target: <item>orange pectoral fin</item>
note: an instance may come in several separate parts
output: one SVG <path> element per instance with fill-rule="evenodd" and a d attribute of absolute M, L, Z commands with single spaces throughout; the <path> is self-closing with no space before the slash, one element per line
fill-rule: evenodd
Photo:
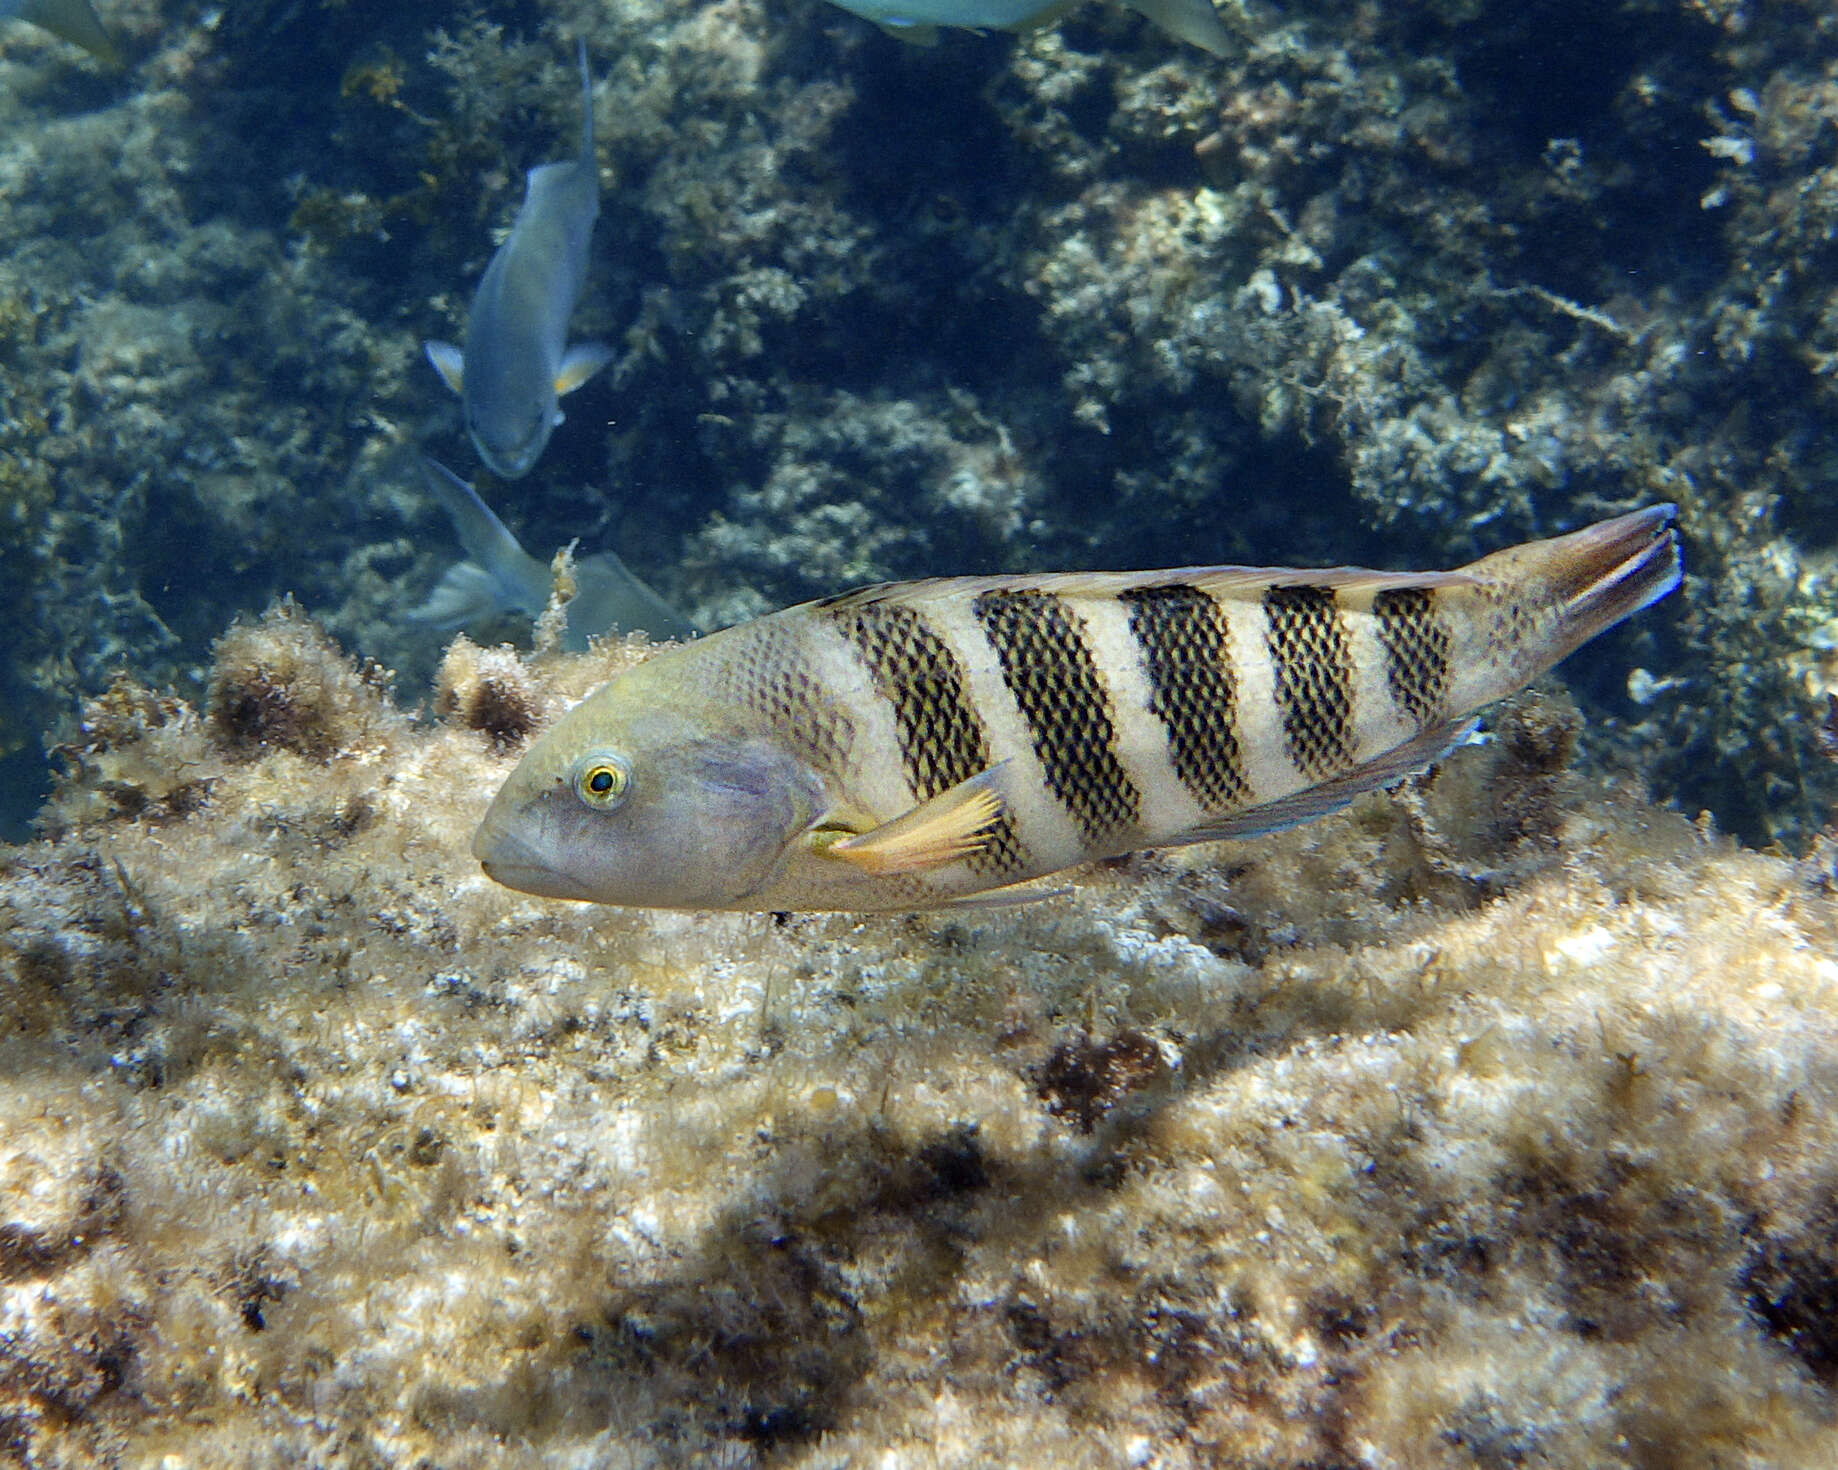
<path fill-rule="evenodd" d="M 557 396 L 566 395 L 579 387 L 613 359 L 612 350 L 603 344 L 592 342 L 575 345 L 567 350 L 555 376 L 552 386 Z"/>
<path fill-rule="evenodd" d="M 824 828 L 812 833 L 812 840 L 822 855 L 849 862 L 869 876 L 881 876 L 926 872 L 966 858 L 985 847 L 989 834 L 1003 814 L 1004 802 L 998 787 L 999 765 L 946 790 L 890 821 L 861 832 Z"/>

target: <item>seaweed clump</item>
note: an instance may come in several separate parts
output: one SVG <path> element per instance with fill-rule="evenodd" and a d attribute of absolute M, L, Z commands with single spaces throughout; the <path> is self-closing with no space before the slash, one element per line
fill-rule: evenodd
<path fill-rule="evenodd" d="M 319 762 L 369 741 L 383 724 L 399 719 L 388 701 L 393 675 L 374 661 L 353 662 L 288 598 L 253 623 L 239 622 L 217 642 L 205 718 L 215 741 L 232 756 L 251 757 L 272 749 L 285 749 Z"/>
<path fill-rule="evenodd" d="M 101 696 L 84 703 L 76 735 L 53 749 L 63 766 L 56 802 L 40 820 L 53 833 L 73 824 L 120 817 L 161 821 L 184 816 L 205 802 L 215 778 L 215 764 L 206 755 L 200 722 L 193 707 L 175 696 L 153 691 L 122 672 Z"/>
<path fill-rule="evenodd" d="M 510 750 L 524 743 L 541 722 L 543 701 L 531 674 L 515 651 L 506 646 L 483 650 L 462 635 L 452 642 L 441 662 L 436 679 L 434 709 L 440 718 L 484 734 L 499 753 Z"/>

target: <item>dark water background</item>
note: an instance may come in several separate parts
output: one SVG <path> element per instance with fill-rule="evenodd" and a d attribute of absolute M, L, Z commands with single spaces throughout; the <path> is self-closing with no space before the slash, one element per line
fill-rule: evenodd
<path fill-rule="evenodd" d="M 1838 463 L 1838 26 L 1827 6 L 1624 3 L 1289 5 L 1228 12 L 1243 49 L 1220 59 L 1168 39 L 1123 9 L 1092 4 L 1028 38 L 951 32 L 933 49 L 904 46 L 821 0 L 784 3 L 481 6 L 125 5 L 107 11 L 132 61 L 119 75 L 16 23 L 0 34 L 9 93 L 0 144 L 0 616 L 13 631 L 0 674 L 0 836 L 22 838 L 78 705 L 121 669 L 198 699 L 212 641 L 231 621 L 291 593 L 351 648 L 395 667 L 405 702 L 419 699 L 443 637 L 404 618 L 459 551 L 404 459 L 418 443 L 471 478 L 532 552 L 611 547 L 706 628 L 885 576 L 1228 562 L 1438 567 L 1664 497 L 1681 503 L 1691 577 L 1683 594 L 1579 654 L 1562 671 L 1591 720 L 1588 751 L 1755 842 L 1802 846 L 1825 823 L 1834 785 L 1816 730 L 1838 672 L 1832 471 Z M 576 336 L 612 342 L 618 363 L 577 395 L 536 471 L 512 485 L 483 475 L 419 343 L 461 335 L 465 305 L 531 166 L 567 153 L 579 126 L 571 38 L 583 31 L 596 81 L 603 206 Z"/>

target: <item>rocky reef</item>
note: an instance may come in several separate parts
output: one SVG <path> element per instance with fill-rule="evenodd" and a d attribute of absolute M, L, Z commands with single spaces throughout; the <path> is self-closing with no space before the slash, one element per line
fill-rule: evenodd
<path fill-rule="evenodd" d="M 201 708 L 124 679 L 86 707 L 40 840 L 0 855 L 0 1443 L 19 1464 L 922 1465 L 1811 1467 L 1832 1461 L 1838 1369 L 1838 873 L 1826 848 L 1796 863 L 1746 850 L 1573 765 L 1579 716 L 1561 693 L 1528 694 L 1498 713 L 1494 740 L 1336 818 L 1256 842 L 1141 856 L 1080 875 L 1070 897 L 973 917 L 686 916 L 552 904 L 495 888 L 464 855 L 471 823 L 533 728 L 642 648 L 534 662 L 456 642 L 439 671 L 439 722 L 418 724 L 300 613 L 285 607 L 221 640 Z"/>
<path fill-rule="evenodd" d="M 28 26 L 0 33 L 0 837 L 0 1045 L 0 1455 L 24 1464 L 886 1465 L 1819 1467 L 1838 1456 L 1838 854 L 1833 845 L 1838 556 L 1838 18 L 1820 0 L 1224 5 L 1235 56 L 1185 49 L 1122 8 L 1088 3 L 1041 32 L 905 47 L 820 0 L 539 0 L 517 6 L 108 3 L 130 67 L 115 75 Z M 1086 871 L 1066 899 L 969 918 L 680 917 L 542 903 L 490 886 L 465 854 L 472 822 L 531 733 L 641 647 L 561 660 L 442 640 L 404 619 L 459 550 L 403 463 L 412 444 L 475 468 L 420 339 L 452 336 L 525 176 L 575 136 L 574 35 L 591 53 L 604 188 L 590 285 L 574 330 L 617 345 L 528 480 L 479 487 L 531 550 L 611 548 L 705 627 L 887 575 L 1230 561 L 1436 566 L 1659 498 L 1684 506 L 1684 592 L 1576 659 L 1436 773 L 1301 831 Z"/>
<path fill-rule="evenodd" d="M 1570 672 L 1596 760 L 1643 770 L 1660 797 L 1757 843 L 1809 849 L 1838 791 L 1816 734 L 1838 674 L 1838 523 L 1831 513 L 1838 125 L 1838 22 L 1819 0 L 1543 0 L 1529 5 L 1228 5 L 1241 50 L 1225 60 L 1173 42 L 1122 8 L 1090 3 L 1026 38 L 953 34 L 931 50 L 903 46 L 820 0 L 547 0 L 502 12 L 413 3 L 349 12 L 285 2 L 209 9 L 124 0 L 107 8 L 132 65 L 114 76 L 26 26 L 3 32 L 0 301 L 0 608 L 12 632 L 0 672 L 5 830 L 18 836 L 42 789 L 43 751 L 119 668 L 200 701 L 209 645 L 230 619 L 291 591 L 344 640 L 426 688 L 439 641 L 403 618 L 458 550 L 400 460 L 412 440 L 473 471 L 449 398 L 418 355 L 422 337 L 450 337 L 530 166 L 557 155 L 576 128 L 570 39 L 585 36 L 594 66 L 604 192 L 589 289 L 575 331 L 617 345 L 616 368 L 578 395 L 535 476 L 481 489 L 532 550 L 610 547 L 706 627 L 883 575 L 1231 560 L 1434 566 L 1661 497 L 1683 503 L 1693 581 L 1665 618 L 1627 632 Z"/>

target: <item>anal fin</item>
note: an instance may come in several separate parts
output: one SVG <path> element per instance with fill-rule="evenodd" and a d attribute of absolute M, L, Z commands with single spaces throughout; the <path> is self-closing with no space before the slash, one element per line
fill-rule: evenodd
<path fill-rule="evenodd" d="M 1004 803 L 999 787 L 1002 763 L 943 791 L 892 820 L 860 832 L 820 827 L 810 838 L 823 855 L 849 862 L 869 876 L 921 873 L 964 859 L 980 850 L 1003 813 Z"/>
<path fill-rule="evenodd" d="M 1260 806 L 1252 807 L 1199 825 L 1155 845 L 1168 846 L 1255 836 L 1290 828 L 1344 807 L 1361 794 L 1389 785 L 1438 760 L 1467 740 L 1479 723 L 1475 718 L 1464 718 L 1430 727 L 1411 739 L 1330 780 Z"/>
<path fill-rule="evenodd" d="M 1072 888 L 1066 884 L 1049 885 L 1036 880 L 1026 880 L 1021 882 L 965 895 L 948 901 L 942 907 L 951 911 L 1003 908 L 1032 904 L 1067 895 L 1072 892 Z"/>

